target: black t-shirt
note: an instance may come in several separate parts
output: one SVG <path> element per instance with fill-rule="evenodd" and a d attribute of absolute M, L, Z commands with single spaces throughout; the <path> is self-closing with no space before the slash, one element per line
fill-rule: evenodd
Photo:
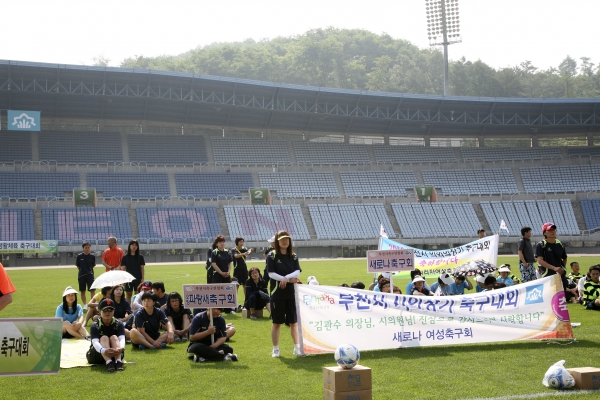
<path fill-rule="evenodd" d="M 94 268 L 96 264 L 95 260 L 95 256 L 92 254 L 85 255 L 83 252 L 77 255 L 75 266 L 76 265 L 79 271 L 77 276 L 83 276 L 91 274 L 92 276 L 94 273 Z"/>
<path fill-rule="evenodd" d="M 533 263 L 535 260 L 533 250 L 530 239 L 522 238 L 518 243 L 518 250 L 519 250 L 523 252 L 523 256 L 525 259 L 527 263 Z"/>
<path fill-rule="evenodd" d="M 262 279 L 259 279 L 257 283 L 256 284 L 252 278 L 251 278 L 246 281 L 245 285 L 246 291 L 246 298 L 247 298 L 252 294 L 261 291 L 265 293 L 266 294 L 268 294 L 266 282 Z"/>
<path fill-rule="evenodd" d="M 243 270 L 247 270 L 247 264 L 246 266 L 245 256 L 239 257 L 240 258 L 235 258 L 236 253 L 237 254 L 242 254 L 247 252 L 249 250 L 245 247 L 241 247 L 243 248 L 240 250 L 236 247 L 235 247 L 231 250 L 231 254 L 234 265 L 234 269 L 236 270 L 240 269 Z"/>
<path fill-rule="evenodd" d="M 203 332 L 207 330 L 210 325 L 210 318 L 206 311 L 202 312 L 202 313 L 195 315 L 191 323 L 189 333 L 190 337 L 195 334 L 199 332 Z M 218 317 L 213 319 L 213 324 L 216 329 L 214 336 L 215 341 L 219 338 L 226 336 L 226 323 L 224 318 L 219 315 Z M 198 342 L 208 345 L 211 345 L 211 335 L 208 335 Z"/>
<path fill-rule="evenodd" d="M 125 266 L 127 272 L 134 276 L 137 280 L 141 280 L 142 276 L 141 275 L 141 266 L 145 264 L 145 258 L 141 255 L 136 256 L 134 255 L 126 254 L 122 259 L 121 266 Z"/>
<path fill-rule="evenodd" d="M 233 258 L 229 252 L 225 248 L 222 252 L 217 248 L 212 251 L 211 260 L 212 263 L 215 263 L 222 272 L 229 272 L 229 264 L 233 262 Z"/>
<path fill-rule="evenodd" d="M 267 258 L 267 272 L 269 273 L 274 272 L 282 276 L 285 276 L 295 271 L 300 269 L 298 258 L 296 254 L 290 256 L 286 254 L 284 255 L 279 255 L 274 251 L 272 251 Z M 285 289 L 281 289 L 279 286 L 279 281 L 271 280 L 270 290 L 272 299 L 290 298 L 294 298 L 295 296 L 294 284 L 287 284 Z"/>
<path fill-rule="evenodd" d="M 168 306 L 165 311 L 165 315 L 172 318 L 174 326 L 174 329 L 181 330 L 183 329 L 183 319 L 185 315 L 187 318 L 191 318 L 192 316 L 191 310 L 184 308 L 180 307 L 179 312 L 175 312 Z"/>
<path fill-rule="evenodd" d="M 563 244 L 558 240 L 553 244 L 543 241 L 537 243 L 535 255 L 537 260 L 537 257 L 543 257 L 544 261 L 545 261 L 555 267 L 561 267 L 564 269 L 565 267 L 562 260 L 568 258 Z M 553 270 L 547 269 L 543 267 L 542 268 L 547 271 L 543 273 L 543 276 L 548 276 L 553 275 L 558 273 Z"/>
<path fill-rule="evenodd" d="M 148 314 L 145 309 L 140 309 L 135 315 L 135 326 L 138 328 L 144 328 L 146 333 L 155 340 L 160 336 L 160 328 L 161 324 L 167 324 L 168 320 L 163 310 L 155 307 L 154 308 L 152 315 Z"/>
<path fill-rule="evenodd" d="M 130 303 L 123 297 L 119 303 L 115 302 L 114 300 L 115 308 L 114 317 L 117 318 L 125 318 L 125 317 L 127 313 L 131 314 L 132 313 Z"/>
<path fill-rule="evenodd" d="M 100 339 L 101 336 L 109 336 L 109 337 L 114 335 L 118 336 L 125 335 L 124 327 L 123 322 L 118 321 L 114 316 L 112 322 L 108 326 L 103 324 L 101 318 L 92 324 L 90 335 L 91 335 L 91 339 Z"/>

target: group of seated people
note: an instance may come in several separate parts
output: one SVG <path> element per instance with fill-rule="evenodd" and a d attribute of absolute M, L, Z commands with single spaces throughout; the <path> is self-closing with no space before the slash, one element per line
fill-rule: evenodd
<path fill-rule="evenodd" d="M 187 352 L 190 358 L 197 362 L 208 361 L 237 361 L 237 357 L 230 346 L 225 343 L 237 332 L 232 324 L 226 324 L 224 318 L 220 315 L 223 310 L 218 308 L 211 309 L 213 318 L 212 325 L 206 309 L 186 309 L 181 295 L 177 292 L 166 293 L 163 282 L 144 281 L 140 286 L 140 292 L 134 296 L 131 306 L 124 296 L 124 286 L 105 287 L 86 305 L 88 309 L 84 317 L 84 309 L 77 301 L 77 291 L 70 286 L 63 291 L 63 302 L 57 307 L 55 316 L 63 320 L 63 338 L 88 339 L 92 344 L 86 356 L 90 364 L 106 364 L 108 372 L 122 371 L 125 343 L 130 342 L 136 349 L 161 349 L 172 343 L 190 341 Z M 264 300 L 258 295 L 251 302 L 254 307 L 265 307 Z M 255 286 L 266 291 L 266 286 L 255 282 Z M 89 334 L 86 326 L 90 320 L 93 321 Z"/>

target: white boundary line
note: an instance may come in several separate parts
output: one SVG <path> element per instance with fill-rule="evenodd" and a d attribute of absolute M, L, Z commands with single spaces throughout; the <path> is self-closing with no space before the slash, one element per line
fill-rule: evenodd
<path fill-rule="evenodd" d="M 542 392 L 530 394 L 507 396 L 496 397 L 480 398 L 470 399 L 473 400 L 502 400 L 525 399 L 532 399 L 548 397 L 558 397 L 571 396 L 582 395 L 587 394 L 600 393 L 600 390 L 564 390 L 566 391 L 546 392 Z"/>

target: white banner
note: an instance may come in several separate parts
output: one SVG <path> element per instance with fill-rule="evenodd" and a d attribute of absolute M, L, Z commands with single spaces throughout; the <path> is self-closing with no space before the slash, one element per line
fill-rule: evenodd
<path fill-rule="evenodd" d="M 573 338 L 566 300 L 559 275 L 549 277 L 497 290 L 458 296 L 439 297 L 398 295 L 339 287 L 310 285 L 296 285 L 296 298 L 300 325 L 301 341 L 305 353 L 310 354 L 333 352 L 341 343 L 351 343 L 361 351 L 393 348 L 495 342 L 534 339 Z"/>
<path fill-rule="evenodd" d="M 420 269 L 424 276 L 437 276 L 442 273 L 446 272 L 450 273 L 459 266 L 471 261 L 482 260 L 497 265 L 498 242 L 498 235 L 492 235 L 457 247 L 441 250 L 423 250 L 399 243 L 386 238 L 381 238 L 380 243 L 379 250 L 389 250 L 412 249 L 414 252 L 414 267 Z M 403 273 L 398 276 L 405 276 L 409 273 Z"/>

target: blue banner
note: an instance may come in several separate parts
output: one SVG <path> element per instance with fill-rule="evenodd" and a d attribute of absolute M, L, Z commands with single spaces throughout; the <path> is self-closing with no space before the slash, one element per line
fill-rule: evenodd
<path fill-rule="evenodd" d="M 12 110 L 8 110 L 7 115 L 8 116 L 7 127 L 8 130 L 26 131 L 40 131 L 40 111 L 30 111 Z"/>

